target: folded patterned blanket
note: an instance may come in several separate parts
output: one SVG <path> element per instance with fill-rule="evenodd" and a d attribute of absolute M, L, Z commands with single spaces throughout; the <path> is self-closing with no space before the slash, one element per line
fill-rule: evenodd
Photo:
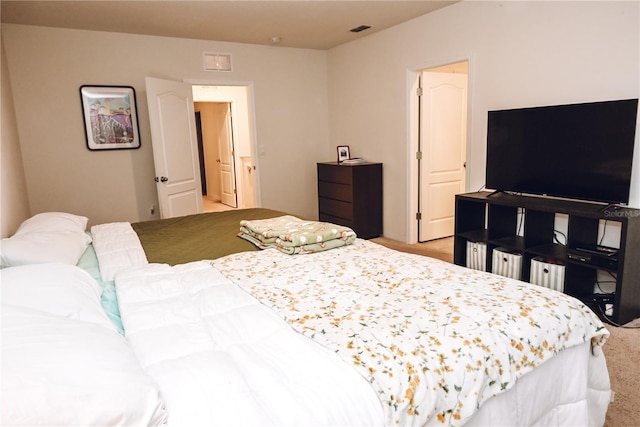
<path fill-rule="evenodd" d="M 330 223 L 313 221 L 306 221 L 290 215 L 260 220 L 241 220 L 240 225 L 240 232 L 238 236 L 253 243 L 258 247 L 262 249 L 274 247 L 287 254 L 297 254 L 317 252 L 353 243 L 356 238 L 355 232 L 350 228 Z"/>

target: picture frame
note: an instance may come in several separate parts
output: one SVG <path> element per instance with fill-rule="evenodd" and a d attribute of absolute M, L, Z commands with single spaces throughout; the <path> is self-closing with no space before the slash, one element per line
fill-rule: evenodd
<path fill-rule="evenodd" d="M 138 124 L 135 88 L 128 86 L 81 85 L 80 94 L 82 107 L 87 149 L 92 150 L 136 149 L 141 147 Z"/>
<path fill-rule="evenodd" d="M 350 149 L 348 145 L 344 145 L 340 146 L 337 146 L 337 153 L 338 157 L 337 158 L 337 162 L 340 163 L 350 158 Z"/>

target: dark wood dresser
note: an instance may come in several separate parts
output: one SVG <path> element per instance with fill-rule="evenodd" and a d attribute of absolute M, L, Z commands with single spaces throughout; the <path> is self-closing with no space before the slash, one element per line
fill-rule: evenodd
<path fill-rule="evenodd" d="M 382 235 L 382 163 L 339 164 L 334 162 L 317 163 L 319 221 L 334 223 L 352 228 L 360 238 L 369 239 Z"/>

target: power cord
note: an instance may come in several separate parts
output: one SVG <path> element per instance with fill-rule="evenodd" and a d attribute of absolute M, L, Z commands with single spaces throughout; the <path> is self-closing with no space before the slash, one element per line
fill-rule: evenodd
<path fill-rule="evenodd" d="M 627 326 L 619 324 L 613 321 L 605 312 L 607 310 L 603 310 L 602 304 L 598 304 L 597 306 L 601 316 L 604 318 L 605 322 L 617 327 L 628 329 L 640 329 L 640 326 Z"/>
<path fill-rule="evenodd" d="M 610 294 L 615 295 L 615 292 L 606 292 L 602 289 L 601 284 L 608 284 L 613 283 L 614 285 L 617 284 L 617 280 L 616 276 L 612 273 L 608 272 L 612 277 L 615 280 L 607 280 L 601 281 L 596 278 L 594 282 L 601 294 Z"/>
<path fill-rule="evenodd" d="M 566 234 L 563 233 L 557 230 L 554 230 L 554 242 L 561 245 L 566 246 L 567 237 Z M 564 239 L 564 243 L 559 240 L 557 235 L 560 234 Z"/>
<path fill-rule="evenodd" d="M 522 234 L 522 228 L 524 224 L 524 217 L 525 213 L 523 208 L 518 208 L 517 217 L 518 224 L 517 228 L 517 232 L 516 235 L 521 236 Z"/>
<path fill-rule="evenodd" d="M 613 321 L 611 317 L 606 313 L 608 304 L 612 304 L 615 298 L 615 292 L 606 292 L 602 289 L 601 284 L 610 283 L 617 283 L 616 275 L 608 270 L 607 273 L 615 280 L 609 281 L 603 281 L 595 280 L 595 284 L 600 293 L 592 295 L 593 300 L 589 302 L 598 309 L 599 315 L 605 322 L 617 327 L 631 329 L 640 329 L 640 326 L 627 326 L 619 324 Z"/>
<path fill-rule="evenodd" d="M 598 245 L 602 245 L 606 233 L 606 229 L 608 224 L 608 220 L 606 219 L 605 218 L 603 226 L 603 230 L 602 235 L 598 244 Z"/>

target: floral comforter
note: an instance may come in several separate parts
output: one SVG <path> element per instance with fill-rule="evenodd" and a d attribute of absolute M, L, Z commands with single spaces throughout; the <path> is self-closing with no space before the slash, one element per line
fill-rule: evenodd
<path fill-rule="evenodd" d="M 235 254 L 210 262 L 213 266 L 265 305 L 271 307 L 296 330 L 333 350 L 362 374 L 377 392 L 385 410 L 388 425 L 460 425 L 470 418 L 486 400 L 512 387 L 519 378 L 562 350 L 591 340 L 592 345 L 602 345 L 609 333 L 596 316 L 582 303 L 556 291 L 420 256 L 397 252 L 359 238 L 354 244 L 302 257 L 287 255 L 274 250 Z"/>

